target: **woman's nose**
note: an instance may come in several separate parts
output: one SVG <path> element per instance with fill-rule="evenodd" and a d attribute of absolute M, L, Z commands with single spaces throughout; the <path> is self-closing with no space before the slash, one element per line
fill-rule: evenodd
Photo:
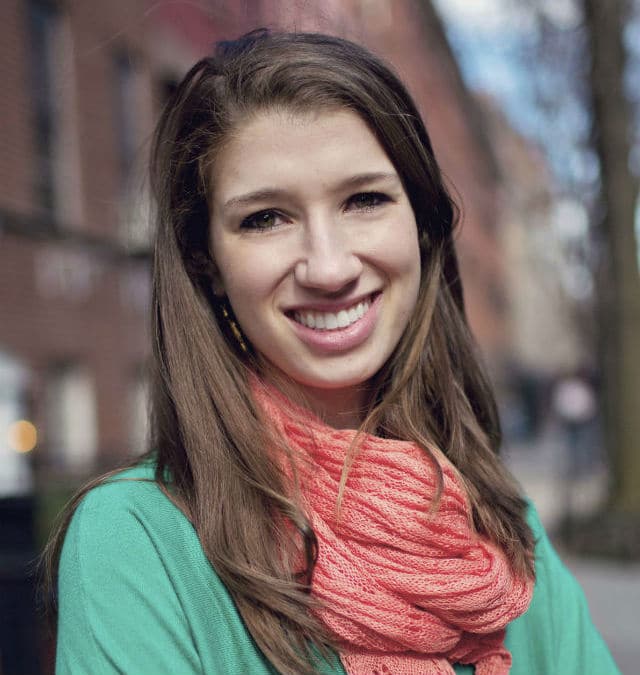
<path fill-rule="evenodd" d="M 307 231 L 304 248 L 301 258 L 295 266 L 295 277 L 297 282 L 305 287 L 330 293 L 334 293 L 343 289 L 359 277 L 363 268 L 362 262 L 356 251 L 352 241 L 334 225 L 325 224 L 317 227 L 310 227 Z"/>

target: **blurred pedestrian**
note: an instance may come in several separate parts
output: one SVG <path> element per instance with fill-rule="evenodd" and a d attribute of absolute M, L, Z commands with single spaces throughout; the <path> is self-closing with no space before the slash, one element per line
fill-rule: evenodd
<path fill-rule="evenodd" d="M 564 432 L 568 451 L 567 472 L 569 476 L 583 476 L 592 468 L 595 460 L 595 449 L 592 436 L 594 432 L 591 424 L 595 418 L 597 408 L 595 396 L 593 389 L 589 382 L 577 375 L 571 375 L 560 379 L 554 388 L 552 401 L 554 410 Z"/>

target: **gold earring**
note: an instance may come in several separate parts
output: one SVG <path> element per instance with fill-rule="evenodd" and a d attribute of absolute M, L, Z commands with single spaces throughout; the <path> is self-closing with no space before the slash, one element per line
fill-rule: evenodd
<path fill-rule="evenodd" d="M 237 324 L 233 319 L 230 314 L 225 305 L 222 305 L 222 313 L 224 318 L 227 322 L 231 331 L 243 352 L 247 354 L 248 349 L 241 332 Z"/>

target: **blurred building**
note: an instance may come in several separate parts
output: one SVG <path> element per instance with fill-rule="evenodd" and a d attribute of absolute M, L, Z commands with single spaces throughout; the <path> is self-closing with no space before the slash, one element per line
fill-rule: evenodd
<path fill-rule="evenodd" d="M 391 62 L 408 84 L 426 118 L 444 171 L 465 206 L 459 244 L 471 323 L 491 363 L 499 364 L 508 350 L 504 274 L 497 215 L 498 171 L 482 127 L 480 114 L 463 83 L 439 21 L 429 3 L 364 0 L 283 3 L 271 1 L 185 3 L 136 1 L 65 3 L 50 0 L 5 0 L 0 6 L 3 124 L 0 130 L 0 389 L 5 393 L 0 406 L 0 423 L 5 427 L 24 419 L 38 438 L 34 446 L 10 444 L 2 430 L 0 489 L 5 493 L 29 490 L 29 460 L 51 475 L 85 475 L 140 450 L 144 446 L 145 362 L 148 353 L 149 253 L 150 235 L 144 171 L 149 135 L 162 104 L 184 71 L 216 41 L 262 25 L 339 33 L 366 44 Z"/>
<path fill-rule="evenodd" d="M 546 377 L 553 377 L 563 372 L 585 368 L 589 362 L 591 349 L 586 335 L 581 335 L 578 304 L 580 289 L 574 289 L 565 275 L 571 264 L 561 230 L 576 227 L 570 220 L 581 218 L 581 214 L 564 209 L 561 228 L 557 222 L 559 205 L 566 204 L 556 193 L 553 177 L 541 150 L 514 130 L 492 100 L 480 99 L 479 104 L 483 111 L 487 130 L 501 171 L 500 205 L 500 237 L 505 257 L 508 261 L 507 276 L 510 302 L 511 350 L 513 358 L 521 368 L 537 372 Z"/>
<path fill-rule="evenodd" d="M 586 213 L 558 196 L 554 181 L 541 150 L 514 130 L 492 100 L 479 96 L 478 101 L 501 174 L 499 198 L 500 223 L 499 228 L 500 248 L 506 262 L 506 293 L 509 307 L 507 326 L 509 337 L 508 363 L 505 370 L 504 419 L 507 429 L 518 440 L 538 438 L 553 415 L 553 390 L 562 377 L 580 374 L 586 380 L 593 371 L 593 347 L 588 315 L 591 304 L 583 302 L 590 292 L 581 280 L 579 262 L 574 259 L 567 233 L 583 245 L 586 225 Z M 509 428 L 513 422 L 517 428 Z"/>

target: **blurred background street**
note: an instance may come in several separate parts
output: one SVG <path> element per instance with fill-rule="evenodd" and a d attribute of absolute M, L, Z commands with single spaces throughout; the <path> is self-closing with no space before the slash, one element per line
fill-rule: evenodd
<path fill-rule="evenodd" d="M 571 549 L 571 542 L 562 536 L 562 524 L 570 507 L 577 514 L 595 514 L 607 498 L 608 475 L 605 466 L 595 470 L 574 483 L 566 478 L 566 466 L 562 465 L 563 451 L 560 439 L 547 438 L 546 442 L 510 450 L 508 457 L 513 472 L 519 479 L 538 508 L 547 529 L 556 535 L 554 539 L 560 555 L 581 584 L 586 595 L 594 622 L 607 642 L 622 673 L 628 675 L 638 672 L 638 661 L 640 657 L 640 645 L 638 639 L 638 627 L 640 616 L 640 560 L 621 560 L 615 556 L 587 555 Z"/>
<path fill-rule="evenodd" d="M 0 675 L 50 675 L 54 647 L 36 606 L 34 564 L 64 503 L 84 481 L 143 452 L 146 447 L 146 404 L 152 213 L 145 168 L 154 121 L 182 75 L 218 41 L 261 26 L 334 33 L 364 44 L 389 62 L 408 85 L 427 122 L 436 153 L 461 211 L 458 250 L 470 323 L 498 394 L 504 430 L 504 458 L 536 505 L 563 558 L 582 583 L 595 620 L 625 675 L 640 672 L 640 204 L 640 0 L 110 0 L 1 0 L 0 5 L 0 73 L 3 81 L 0 132 Z"/>
<path fill-rule="evenodd" d="M 625 565 L 615 562 L 583 557 L 577 558 L 564 556 L 569 566 L 584 588 L 594 621 L 609 646 L 620 669 L 625 675 L 637 672 L 639 648 L 638 643 L 638 617 L 640 605 L 640 565 Z"/>

